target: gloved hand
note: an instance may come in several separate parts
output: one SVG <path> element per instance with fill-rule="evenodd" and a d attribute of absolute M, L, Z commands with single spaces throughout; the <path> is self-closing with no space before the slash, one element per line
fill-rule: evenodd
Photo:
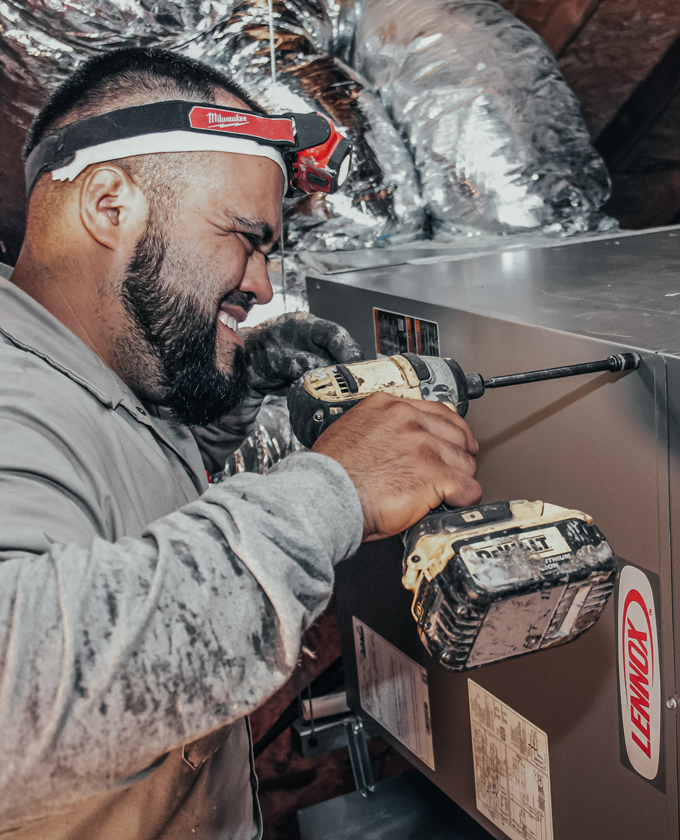
<path fill-rule="evenodd" d="M 211 474 L 221 471 L 227 459 L 254 430 L 256 419 L 265 396 L 288 386 L 309 370 L 337 363 L 350 363 L 363 360 L 364 356 L 359 346 L 343 327 L 305 312 L 285 314 L 249 329 L 239 331 L 245 343 L 249 382 L 248 388 L 240 405 L 216 424 L 194 431 L 207 470 Z"/>
<path fill-rule="evenodd" d="M 246 346 L 250 384 L 249 389 L 263 396 L 290 385 L 309 370 L 335 363 L 346 364 L 364 360 L 364 356 L 359 346 L 345 329 L 337 324 L 305 312 L 286 314 L 264 322 L 251 330 L 240 331 Z"/>

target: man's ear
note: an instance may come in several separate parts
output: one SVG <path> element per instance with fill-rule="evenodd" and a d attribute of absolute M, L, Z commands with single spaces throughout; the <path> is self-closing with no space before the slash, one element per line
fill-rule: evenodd
<path fill-rule="evenodd" d="M 145 229 L 148 212 L 148 202 L 143 192 L 124 169 L 112 163 L 94 165 L 86 170 L 80 192 L 80 212 L 81 222 L 92 238 L 101 245 L 111 250 L 127 249 L 135 244 Z"/>

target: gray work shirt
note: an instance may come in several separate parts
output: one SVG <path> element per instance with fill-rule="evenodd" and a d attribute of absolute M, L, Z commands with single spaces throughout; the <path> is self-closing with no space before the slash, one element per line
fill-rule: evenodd
<path fill-rule="evenodd" d="M 0 744 L 0 836 L 49 840 L 149 840 L 190 837 L 199 840 L 251 840 L 261 833 L 246 715 L 284 682 L 297 661 L 302 632 L 327 605 L 333 583 L 333 565 L 358 549 L 362 530 L 362 513 L 356 491 L 340 464 L 313 452 L 292 455 L 266 476 L 243 474 L 208 489 L 198 448 L 187 428 L 151 416 L 135 395 L 90 349 L 40 305 L 8 281 L 0 278 Z"/>

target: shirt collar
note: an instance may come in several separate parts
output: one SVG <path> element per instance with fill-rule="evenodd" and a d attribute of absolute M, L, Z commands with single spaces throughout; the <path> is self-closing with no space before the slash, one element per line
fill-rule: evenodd
<path fill-rule="evenodd" d="M 79 338 L 46 309 L 29 295 L 10 281 L 0 277 L 0 332 L 17 346 L 43 359 L 53 367 L 86 389 L 108 408 L 115 408 L 122 403 L 134 410 L 139 406 L 139 401 L 117 375 Z"/>
<path fill-rule="evenodd" d="M 61 322 L 33 298 L 10 281 L 0 275 L 0 332 L 18 347 L 42 359 L 54 368 L 87 390 L 108 409 L 115 409 L 122 406 L 139 422 L 148 427 L 163 443 L 174 451 L 184 463 L 191 467 L 192 474 L 196 473 L 195 467 L 167 432 L 160 428 L 127 385 L 102 361 L 98 355 Z"/>

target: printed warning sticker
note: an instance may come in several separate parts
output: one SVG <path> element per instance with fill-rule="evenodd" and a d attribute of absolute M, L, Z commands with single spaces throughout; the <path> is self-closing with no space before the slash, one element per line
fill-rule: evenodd
<path fill-rule="evenodd" d="M 428 682 L 426 670 L 420 666 L 355 617 L 353 617 L 354 634 L 361 707 L 431 769 L 435 770 L 431 726 Z"/>
<path fill-rule="evenodd" d="M 373 308 L 376 350 L 378 358 L 407 353 L 436 356 L 440 355 L 438 324 L 402 314 Z"/>
<path fill-rule="evenodd" d="M 513 840 L 553 840 L 553 832 L 547 735 L 473 681 L 468 680 L 477 809 Z"/>

